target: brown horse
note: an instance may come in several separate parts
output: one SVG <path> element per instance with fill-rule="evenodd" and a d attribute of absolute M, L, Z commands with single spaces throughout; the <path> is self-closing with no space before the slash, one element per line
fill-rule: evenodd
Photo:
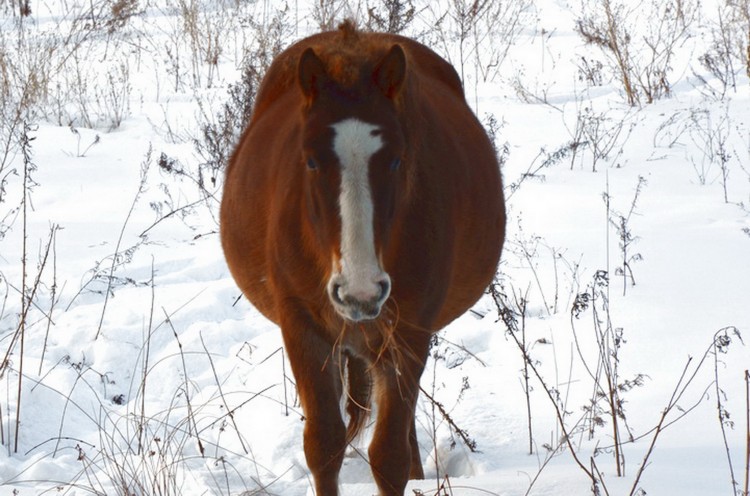
<path fill-rule="evenodd" d="M 241 290 L 262 313 L 280 326 L 305 415 L 304 450 L 318 496 L 338 495 L 338 476 L 345 449 L 369 417 L 371 397 L 378 407 L 368 459 L 381 495 L 402 495 L 409 478 L 424 478 L 414 420 L 419 384 L 433 334 L 467 310 L 479 298 L 495 274 L 504 239 L 505 213 L 500 174 L 493 146 L 465 100 L 460 80 L 452 66 L 428 48 L 402 36 L 360 32 L 348 21 L 336 31 L 317 34 L 296 43 L 275 58 L 258 91 L 254 113 L 227 170 L 221 213 L 221 237 L 228 265 Z M 340 403 L 346 393 L 349 428 L 344 425 Z"/>

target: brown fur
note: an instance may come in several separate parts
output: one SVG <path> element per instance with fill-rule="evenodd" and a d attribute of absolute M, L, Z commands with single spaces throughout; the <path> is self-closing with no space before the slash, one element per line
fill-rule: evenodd
<path fill-rule="evenodd" d="M 381 495 L 402 495 L 408 478 L 423 477 L 414 419 L 420 377 L 426 360 L 431 336 L 474 304 L 494 275 L 504 239 L 505 215 L 499 169 L 492 145 L 465 101 L 459 78 L 451 66 L 425 46 L 401 36 L 360 32 L 349 22 L 336 31 L 318 34 L 295 43 L 276 58 L 259 89 L 253 117 L 228 166 L 221 212 L 221 237 L 228 265 L 241 290 L 258 309 L 281 328 L 306 417 L 304 450 L 319 496 L 338 495 L 337 478 L 346 445 L 362 427 L 369 415 L 370 398 L 379 406 L 368 457 Z M 327 157 L 327 127 L 350 116 L 379 126 L 383 131 L 384 149 L 371 158 L 370 176 L 375 212 L 375 242 L 380 261 L 393 282 L 390 297 L 377 320 L 354 323 L 343 320 L 334 310 L 326 291 L 332 261 L 339 256 L 340 221 L 336 209 L 340 173 L 334 164 L 325 163 L 313 172 L 306 170 L 307 157 Z M 344 426 L 339 407 L 345 366 L 348 372 L 348 429 Z M 396 172 L 387 172 L 392 156 L 401 157 L 401 166 Z"/>

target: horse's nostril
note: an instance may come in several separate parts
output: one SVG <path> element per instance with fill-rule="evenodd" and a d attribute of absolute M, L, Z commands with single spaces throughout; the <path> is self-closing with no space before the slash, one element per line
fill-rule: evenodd
<path fill-rule="evenodd" d="M 381 300 L 385 300 L 388 296 L 390 293 L 390 281 L 386 280 L 385 280 L 378 282 L 380 289 L 380 295 L 378 299 Z"/>
<path fill-rule="evenodd" d="M 341 290 L 342 286 L 338 283 L 334 283 L 331 289 L 331 295 L 334 301 L 339 304 L 344 304 L 343 299 L 341 295 Z"/>
<path fill-rule="evenodd" d="M 327 290 L 328 296 L 336 311 L 347 320 L 356 322 L 376 319 L 380 313 L 381 307 L 390 295 L 391 287 L 391 281 L 387 274 L 381 274 L 378 278 L 370 279 L 366 285 L 361 281 L 347 281 L 338 273 L 329 281 Z"/>

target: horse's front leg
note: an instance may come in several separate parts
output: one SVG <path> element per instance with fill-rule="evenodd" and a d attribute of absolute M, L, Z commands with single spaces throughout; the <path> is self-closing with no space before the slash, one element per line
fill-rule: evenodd
<path fill-rule="evenodd" d="M 338 478 L 346 446 L 346 430 L 339 406 L 341 395 L 341 374 L 339 364 L 330 345 L 324 341 L 316 331 L 313 323 L 299 319 L 295 322 L 283 322 L 282 329 L 286 348 L 295 378 L 298 392 L 305 416 L 304 441 L 304 450 L 308 467 L 314 478 L 316 496 L 338 496 Z"/>
<path fill-rule="evenodd" d="M 409 478 L 422 478 L 423 474 L 416 436 L 414 417 L 419 390 L 419 382 L 425 363 L 428 347 L 428 338 L 408 346 L 399 355 L 398 363 L 378 363 L 374 365 L 375 395 L 378 406 L 378 412 L 372 441 L 369 448 L 370 463 L 381 496 L 402 496 Z"/>
<path fill-rule="evenodd" d="M 412 420 L 409 437 L 411 459 L 409 479 L 416 480 L 424 479 L 424 473 L 416 430 L 416 422 L 415 415 L 413 415 Z"/>

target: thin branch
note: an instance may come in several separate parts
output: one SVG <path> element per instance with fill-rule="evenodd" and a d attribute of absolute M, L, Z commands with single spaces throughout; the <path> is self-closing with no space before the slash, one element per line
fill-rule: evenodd
<path fill-rule="evenodd" d="M 448 423 L 454 431 L 461 439 L 471 452 L 478 453 L 476 442 L 468 436 L 467 432 L 459 427 L 453 420 L 448 412 L 446 411 L 444 406 L 420 386 L 420 390 L 432 404 L 432 405 L 437 407 L 443 417 Z"/>
<path fill-rule="evenodd" d="M 551 388 L 548 387 L 541 374 L 535 366 L 533 361 L 517 336 L 518 330 L 517 324 L 511 311 L 508 307 L 503 308 L 500 301 L 501 295 L 493 288 L 493 296 L 497 307 L 498 313 L 506 327 L 509 334 L 521 352 L 525 360 L 536 377 L 554 408 L 558 424 L 562 431 L 562 436 L 563 440 L 568 447 L 572 457 L 581 470 L 588 476 L 592 483 L 592 490 L 597 494 L 599 485 L 602 481 L 596 478 L 593 472 L 588 469 L 581 461 L 572 443 L 570 435 L 566 427 L 563 415 L 557 402 L 552 393 Z"/>
<path fill-rule="evenodd" d="M 202 346 L 209 361 L 217 386 L 221 399 L 227 411 L 227 415 L 232 423 L 238 436 L 238 439 L 246 455 L 250 453 L 245 444 L 235 420 L 234 415 L 234 409 L 229 408 L 221 386 L 212 357 L 205 344 L 202 334 L 200 336 Z"/>
<path fill-rule="evenodd" d="M 750 495 L 748 489 L 750 477 L 750 374 L 747 368 L 744 372 L 744 376 L 746 388 L 745 395 L 746 393 L 746 441 L 745 466 L 744 489 L 744 495 Z"/>
<path fill-rule="evenodd" d="M 117 262 L 121 244 L 123 240 L 126 227 L 141 195 L 145 191 L 147 171 L 150 165 L 152 152 L 153 148 L 150 144 L 144 160 L 141 165 L 141 174 L 139 186 L 126 217 L 119 234 L 112 260 L 109 272 L 107 286 L 105 293 L 105 298 L 96 334 L 94 340 L 98 339 L 101 331 L 111 290 L 115 267 Z"/>

